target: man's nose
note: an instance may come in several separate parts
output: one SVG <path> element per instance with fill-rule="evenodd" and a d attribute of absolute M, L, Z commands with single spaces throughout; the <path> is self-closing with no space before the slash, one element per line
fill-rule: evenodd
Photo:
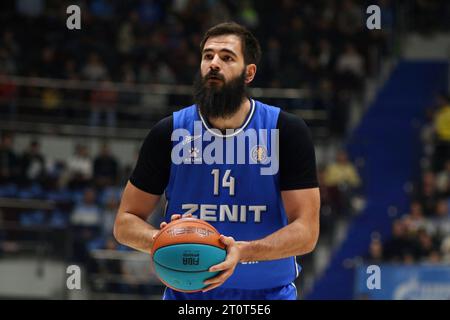
<path fill-rule="evenodd" d="M 210 67 L 211 70 L 218 71 L 220 70 L 220 59 L 218 55 L 215 55 L 211 62 Z"/>

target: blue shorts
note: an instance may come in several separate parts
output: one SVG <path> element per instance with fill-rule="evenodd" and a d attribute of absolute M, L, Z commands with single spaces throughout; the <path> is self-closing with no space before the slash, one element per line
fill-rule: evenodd
<path fill-rule="evenodd" d="M 295 285 L 292 283 L 287 285 L 279 287 L 259 290 L 251 290 L 237 289 L 223 288 L 219 287 L 204 293 L 203 292 L 187 293 L 180 292 L 167 288 L 164 290 L 163 300 L 297 300 L 297 290 Z"/>

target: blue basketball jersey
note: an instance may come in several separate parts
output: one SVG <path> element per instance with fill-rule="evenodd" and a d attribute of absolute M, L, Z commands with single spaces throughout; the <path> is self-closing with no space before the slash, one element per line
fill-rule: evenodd
<path fill-rule="evenodd" d="M 279 174 L 276 162 L 278 162 L 277 142 L 274 136 L 280 109 L 251 99 L 251 110 L 243 126 L 230 134 L 223 134 L 210 128 L 208 124 L 202 117 L 195 105 L 183 109 L 173 114 L 174 125 L 172 160 L 169 182 L 165 191 L 167 202 L 165 218 L 168 223 L 172 214 L 192 213 L 196 217 L 212 224 L 221 234 L 232 237 L 237 241 L 249 241 L 263 238 L 287 225 L 287 219 L 282 200 L 279 185 Z M 239 263 L 233 274 L 221 287 L 235 289 L 266 289 L 284 286 L 293 282 L 300 270 L 294 256 L 285 259 Z M 271 168 L 273 174 L 262 174 L 263 170 Z M 177 153 L 182 162 L 172 161 Z M 187 153 L 180 152 L 182 147 Z"/>

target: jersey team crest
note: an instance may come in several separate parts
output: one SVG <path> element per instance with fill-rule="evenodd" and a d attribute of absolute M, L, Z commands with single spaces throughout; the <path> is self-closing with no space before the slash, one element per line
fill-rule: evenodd
<path fill-rule="evenodd" d="M 253 147 L 251 152 L 252 160 L 257 163 L 266 163 L 268 158 L 267 157 L 267 149 L 265 146 L 261 145 L 257 145 Z"/>

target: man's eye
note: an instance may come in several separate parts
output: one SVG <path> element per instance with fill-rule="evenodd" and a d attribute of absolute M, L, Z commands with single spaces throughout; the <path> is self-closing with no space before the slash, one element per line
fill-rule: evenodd
<path fill-rule="evenodd" d="M 233 60 L 231 56 L 226 56 L 222 59 L 227 62 L 228 62 Z"/>
<path fill-rule="evenodd" d="M 205 61 L 206 60 L 208 60 L 212 59 L 212 55 L 208 54 L 204 56 Z"/>

